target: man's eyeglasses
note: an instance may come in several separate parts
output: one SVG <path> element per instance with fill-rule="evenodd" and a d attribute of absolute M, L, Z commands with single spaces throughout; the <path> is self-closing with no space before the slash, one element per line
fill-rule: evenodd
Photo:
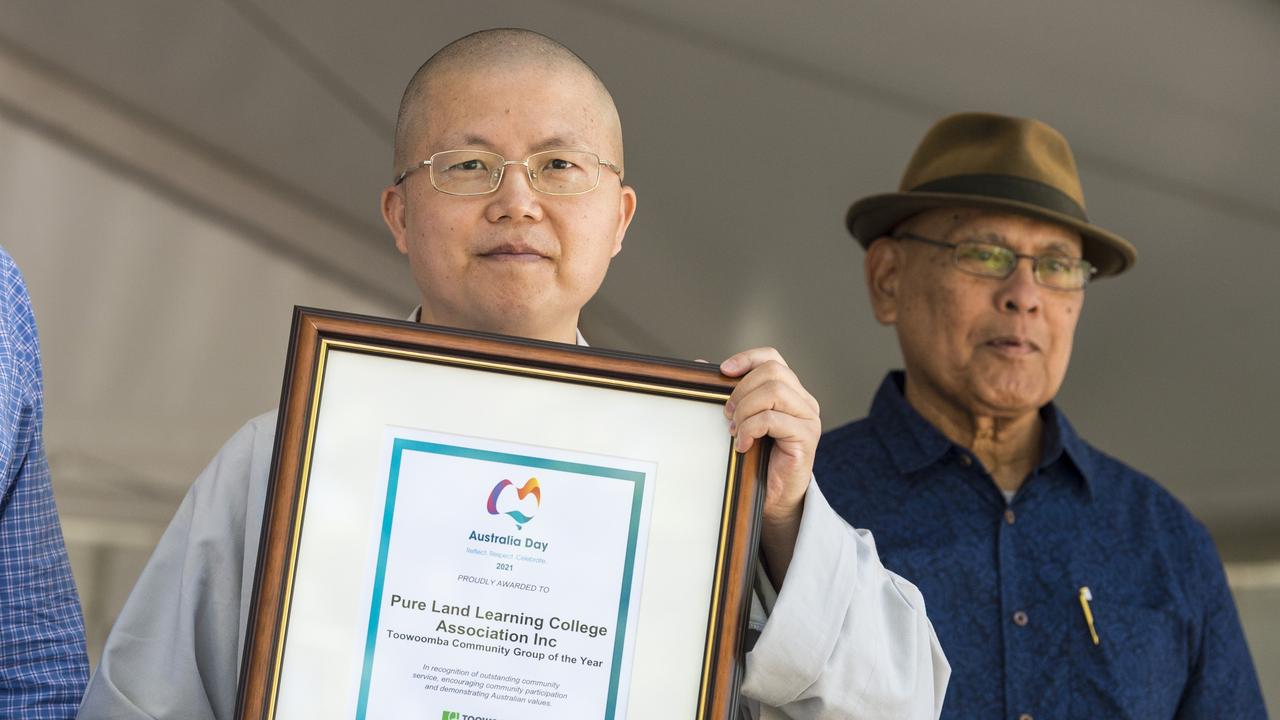
<path fill-rule="evenodd" d="M 1055 254 L 1033 256 L 1016 253 L 1005 246 L 979 241 L 966 241 L 956 244 L 923 237 L 909 232 L 903 232 L 893 235 L 894 239 L 914 241 L 951 249 L 955 266 L 962 271 L 977 276 L 1003 279 L 1008 277 L 1015 271 L 1019 258 L 1031 259 L 1034 279 L 1041 285 L 1058 290 L 1082 290 L 1097 269 L 1084 259 Z"/>
<path fill-rule="evenodd" d="M 598 187 L 602 167 L 607 167 L 623 179 L 623 170 L 619 166 L 599 158 L 597 154 L 586 150 L 556 149 L 533 154 L 521 161 L 509 160 L 498 154 L 479 150 L 455 150 L 439 152 L 403 171 L 395 180 L 395 185 L 400 185 L 408 175 L 424 168 L 429 168 L 431 183 L 436 190 L 450 195 L 467 196 L 488 194 L 498 190 L 507 165 L 523 165 L 532 188 L 546 194 L 562 196 L 584 194 Z"/>

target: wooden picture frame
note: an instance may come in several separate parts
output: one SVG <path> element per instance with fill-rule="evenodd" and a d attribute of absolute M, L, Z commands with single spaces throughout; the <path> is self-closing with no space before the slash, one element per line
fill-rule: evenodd
<path fill-rule="evenodd" d="M 744 455 L 734 452 L 722 409 L 736 383 L 711 365 L 486 334 L 314 309 L 295 309 L 237 700 L 241 720 L 294 720 L 301 717 L 390 717 L 372 708 L 422 700 L 419 717 L 478 717 L 641 718 L 652 717 L 727 720 L 736 716 L 764 487 L 763 442 Z M 563 490 L 544 506 L 537 479 L 504 480 L 491 488 L 486 514 L 478 489 L 486 473 L 525 467 Z M 554 649 L 589 642 L 603 650 L 586 671 Z M 497 597 L 503 612 L 439 600 L 446 591 L 452 597 Z M 512 543 L 517 550 L 493 546 L 498 571 L 474 572 L 485 543 Z M 595 626 L 554 616 L 564 608 L 609 619 Z M 520 554 L 521 542 L 541 545 L 547 558 Z M 508 528 L 462 538 L 456 527 Z M 588 600 L 596 586 L 618 606 Z M 565 630 L 596 627 L 599 637 Z M 457 570 L 457 581 L 431 582 Z M 529 520 L 531 508 L 551 519 Z M 554 613 L 526 608 L 541 602 Z M 440 706 L 444 692 L 458 702 Z"/>

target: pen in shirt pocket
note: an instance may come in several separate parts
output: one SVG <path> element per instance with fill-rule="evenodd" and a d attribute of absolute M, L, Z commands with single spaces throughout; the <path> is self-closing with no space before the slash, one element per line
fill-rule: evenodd
<path fill-rule="evenodd" d="M 1079 588 L 1079 599 L 1083 613 L 1093 644 L 1096 646 L 1100 644 L 1100 640 L 1095 628 L 1093 615 L 1089 603 L 1093 598 L 1090 590 L 1086 585 Z"/>

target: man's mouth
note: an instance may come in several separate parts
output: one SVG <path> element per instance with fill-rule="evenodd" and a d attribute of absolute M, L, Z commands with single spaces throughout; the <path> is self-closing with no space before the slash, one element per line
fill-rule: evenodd
<path fill-rule="evenodd" d="M 1017 356 L 1030 354 L 1041 350 L 1036 343 L 1027 338 L 1018 336 L 999 336 L 986 341 L 984 345 L 992 348 L 1003 354 Z"/>
<path fill-rule="evenodd" d="M 478 254 L 482 257 L 498 260 L 513 261 L 534 261 L 549 259 L 547 255 L 530 244 L 516 242 L 499 244 Z"/>

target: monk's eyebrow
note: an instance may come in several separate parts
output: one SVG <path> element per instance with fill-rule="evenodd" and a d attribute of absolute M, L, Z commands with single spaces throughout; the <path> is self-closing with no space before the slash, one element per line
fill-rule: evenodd
<path fill-rule="evenodd" d="M 572 137 L 557 134 L 546 137 L 530 146 L 529 152 L 534 153 L 549 149 L 570 148 L 586 148 Z M 467 133 L 462 136 L 457 144 L 451 145 L 451 149 L 466 147 L 478 147 L 492 151 L 495 146 L 493 142 L 485 136 L 473 133 Z"/>
<path fill-rule="evenodd" d="M 465 134 L 461 141 L 463 145 L 471 146 L 474 145 L 488 148 L 492 147 L 492 143 L 488 139 L 483 136 L 474 134 Z"/>
<path fill-rule="evenodd" d="M 544 139 L 534 145 L 529 149 L 533 152 L 537 152 L 550 149 L 571 148 L 579 148 L 583 146 L 572 139 L 561 135 L 554 135 Z"/>

